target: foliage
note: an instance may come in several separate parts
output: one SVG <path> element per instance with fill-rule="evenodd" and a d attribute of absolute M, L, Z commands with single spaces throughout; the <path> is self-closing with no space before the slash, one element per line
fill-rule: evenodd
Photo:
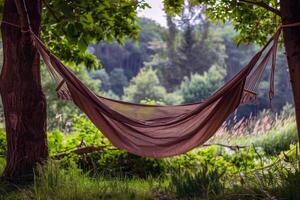
<path fill-rule="evenodd" d="M 7 146 L 6 138 L 6 134 L 4 129 L 0 129 L 0 156 L 6 155 L 5 154 Z"/>
<path fill-rule="evenodd" d="M 1 129 L 4 122 L 3 109 L 2 101 L 2 98 L 0 98 L 0 127 Z M 1 71 L 3 64 L 3 53 L 2 42 L 1 40 L 0 47 L 1 45 L 0 52 L 0 71 Z"/>
<path fill-rule="evenodd" d="M 92 71 L 90 74 L 91 78 L 95 80 L 96 78 L 96 80 L 100 80 L 101 82 L 101 86 L 100 88 L 105 91 L 109 91 L 111 88 L 110 78 L 108 73 L 107 73 L 105 69 L 100 69 L 102 70 Z"/>
<path fill-rule="evenodd" d="M 181 71 L 181 77 L 188 76 L 192 73 L 196 73 L 196 72 L 201 74 L 209 69 L 213 65 L 222 65 L 224 62 L 225 48 L 223 39 L 220 34 L 216 31 L 211 31 L 217 28 L 217 26 L 212 26 L 210 22 L 202 18 L 204 18 L 201 13 L 197 12 L 198 8 L 193 9 L 192 5 L 190 3 L 183 7 L 179 24 L 182 29 L 181 40 L 179 47 L 177 48 L 176 57 L 170 58 L 171 62 L 176 64 Z"/>
<path fill-rule="evenodd" d="M 226 24 L 223 26 L 215 26 L 223 39 L 224 44 L 225 48 L 225 58 L 224 62 L 226 65 L 226 75 L 225 80 L 228 81 L 247 64 L 251 58 L 255 53 L 257 47 L 253 44 L 248 44 L 248 45 L 243 43 L 238 45 L 234 42 L 234 38 L 238 35 L 238 32 L 236 32 L 231 24 Z"/>
<path fill-rule="evenodd" d="M 116 150 L 111 150 L 104 153 L 97 155 L 92 156 L 95 161 L 96 159 L 97 171 L 98 173 L 102 174 L 107 177 L 116 177 L 139 178 L 146 178 L 150 176 L 153 177 L 157 177 L 163 175 L 166 171 L 164 162 L 160 160 L 156 159 L 149 158 L 145 158 L 128 153 L 128 152 Z"/>
<path fill-rule="evenodd" d="M 79 168 L 73 167 L 66 169 L 62 166 L 61 162 L 54 161 L 50 161 L 43 166 L 38 166 L 35 172 L 35 179 L 33 185 L 25 186 L 17 186 L 1 180 L 0 183 L 1 187 L 0 190 L 0 199 L 10 200 L 20 200 L 31 199 L 42 200 L 46 199 L 48 200 L 52 199 L 59 200 L 70 200 L 74 199 L 79 200 L 110 199 L 114 200 L 125 199 L 123 200 L 132 199 L 148 200 L 153 199 L 155 194 L 152 193 L 152 189 L 155 185 L 151 184 L 151 179 L 147 180 L 135 179 L 127 180 L 129 179 L 119 178 L 106 179 L 103 177 L 91 177 L 90 174 L 82 172 Z"/>
<path fill-rule="evenodd" d="M 187 11 L 182 12 L 187 14 L 182 14 L 178 23 L 181 30 L 175 31 L 173 23 L 169 23 L 169 31 L 166 50 L 168 59 L 166 60 L 162 54 L 163 50 L 160 50 L 157 54 L 160 58 L 153 57 L 152 66 L 158 69 L 158 74 L 161 81 L 168 91 L 173 91 L 178 87 L 185 76 L 189 76 L 194 73 L 198 73 L 201 74 L 208 70 L 213 65 L 223 65 L 224 60 L 227 56 L 225 52 L 225 49 L 223 36 L 216 31 L 217 26 L 212 26 L 208 20 L 195 20 L 203 17 L 202 15 L 198 16 L 196 11 L 192 10 L 188 6 Z M 191 16 L 184 16 L 189 14 L 187 13 L 192 13 Z"/>
<path fill-rule="evenodd" d="M 261 7 L 241 1 L 213 0 L 192 0 L 192 5 L 197 6 L 201 5 L 205 7 L 205 15 L 210 19 L 215 22 L 220 22 L 225 23 L 231 21 L 234 27 L 239 33 L 236 37 L 236 41 L 239 43 L 244 42 L 249 43 L 255 41 L 260 44 L 264 43 L 269 35 L 274 33 L 280 21 L 280 17 L 273 13 L 268 11 Z M 164 0 L 165 8 L 168 12 L 173 13 L 179 14 L 183 10 L 184 6 L 184 0 L 178 0 L 174 1 Z M 275 8 L 279 7 L 278 1 L 272 0 L 267 0 L 262 2 Z"/>
<path fill-rule="evenodd" d="M 269 71 L 268 69 L 266 74 L 265 72 L 259 89 L 259 106 L 260 108 L 264 107 L 264 108 L 272 106 L 273 110 L 279 112 L 284 106 L 284 105 L 288 103 L 291 104 L 293 103 L 293 99 L 292 90 L 290 83 L 289 73 L 287 69 L 287 64 L 286 57 L 283 51 L 284 50 L 280 50 L 277 56 L 275 76 L 275 95 L 271 102 L 269 102 L 268 92 L 269 90 L 269 85 L 270 69 Z"/>
<path fill-rule="evenodd" d="M 181 84 L 180 88 L 180 92 L 181 92 L 185 103 L 192 103 L 203 100 L 206 98 L 219 88 L 220 88 L 223 83 L 223 78 L 225 73 L 224 69 L 218 66 L 213 66 L 206 72 L 202 75 L 198 74 L 194 74 L 189 78 L 186 77 Z"/>
<path fill-rule="evenodd" d="M 286 118 L 288 111 L 282 114 L 283 118 L 279 116 L 275 122 L 267 129 L 259 127 L 266 123 L 262 114 L 262 119 L 258 119 L 252 124 L 258 124 L 253 128 L 251 123 L 245 123 L 249 126 L 248 130 L 244 128 L 240 131 L 233 127 L 231 128 L 241 135 L 233 136 L 231 131 L 219 133 L 208 143 L 216 143 L 236 145 L 245 145 L 249 147 L 236 151 L 228 149 L 226 150 L 214 146 L 206 148 L 196 149 L 186 154 L 172 158 L 158 160 L 149 158 L 143 158 L 136 156 L 124 151 L 115 149 L 96 127 L 84 116 L 75 116 L 70 128 L 71 134 L 64 134 L 58 131 L 53 131 L 48 134 L 49 147 L 51 156 L 61 152 L 68 152 L 79 147 L 89 146 L 94 145 L 103 147 L 103 151 L 91 154 L 89 158 L 84 156 L 83 157 L 74 155 L 67 159 L 74 160 L 74 162 L 84 170 L 90 170 L 94 173 L 112 176 L 140 177 L 144 178 L 150 175 L 154 177 L 160 176 L 168 172 L 172 173 L 177 170 L 189 169 L 193 172 L 201 166 L 208 165 L 208 167 L 217 167 L 220 169 L 226 168 L 227 173 L 236 173 L 242 171 L 248 171 L 261 166 L 260 158 L 264 156 L 264 162 L 268 164 L 274 160 L 281 152 L 290 148 L 290 144 L 297 143 L 297 137 L 295 124 L 293 120 L 293 116 Z M 162 104 L 162 102 L 148 101 L 142 101 L 142 103 L 153 104 Z M 257 132 L 242 132 L 242 130 L 255 131 Z"/>
<path fill-rule="evenodd" d="M 124 89 L 124 94 L 123 98 L 124 100 L 138 103 L 142 101 L 143 100 L 150 99 L 156 101 L 162 101 L 167 103 L 165 100 L 165 97 L 169 104 L 170 103 L 181 103 L 175 101 L 180 101 L 181 99 L 180 97 L 176 97 L 172 99 L 171 100 L 169 95 L 168 97 L 167 94 L 166 89 L 162 86 L 161 85 L 155 70 L 151 67 L 147 68 L 145 68 L 141 70 L 137 76 L 132 79 L 128 87 Z"/>
<path fill-rule="evenodd" d="M 126 87 L 128 83 L 138 72 L 142 68 L 152 66 L 157 72 L 160 84 L 165 87 L 167 92 L 164 98 L 160 99 L 167 104 L 177 104 L 182 102 L 178 89 L 185 76 L 189 77 L 194 73 L 203 74 L 205 70 L 209 69 L 215 65 L 225 69 L 226 71 L 221 78 L 226 82 L 232 78 L 249 60 L 251 56 L 256 52 L 258 46 L 242 44 L 238 46 L 233 40 L 239 33 L 233 27 L 231 23 L 213 25 L 204 15 L 197 15 L 199 7 L 195 7 L 193 12 L 195 16 L 189 19 L 183 16 L 179 18 L 171 18 L 172 22 L 168 32 L 163 28 L 151 21 L 143 18 L 140 22 L 142 32 L 139 40 L 139 45 L 134 44 L 132 40 L 127 40 L 124 48 L 115 43 L 110 45 L 106 43 L 102 43 L 92 47 L 94 48 L 93 52 L 104 61 L 103 64 L 108 76 L 102 77 L 102 84 L 105 91 L 112 90 L 110 80 L 116 84 L 113 88 L 113 92 L 119 95 L 123 93 L 123 87 Z M 291 93 L 286 68 L 286 62 L 282 54 L 278 54 L 277 70 L 275 80 L 276 94 L 273 100 L 273 107 L 275 111 L 279 112 L 286 102 L 291 102 Z M 269 68 L 263 76 L 261 86 L 258 91 L 259 104 L 244 106 L 239 109 L 238 119 L 248 115 L 256 110 L 262 110 L 269 107 L 268 95 L 269 83 Z M 119 69 L 120 67 L 125 71 L 118 73 L 118 77 L 111 78 L 110 73 L 115 69 Z M 173 29 L 176 21 L 182 29 Z M 187 31 L 188 23 L 191 31 Z M 142 37 L 148 38 L 143 41 Z M 137 64 L 138 62 L 144 64 Z"/>
<path fill-rule="evenodd" d="M 159 80 L 156 74 L 156 71 L 151 68 L 147 68 L 149 69 L 142 69 L 138 75 L 134 78 L 131 80 L 130 85 L 123 91 L 125 91 L 123 99 L 129 101 L 138 103 L 142 100 L 147 99 L 152 99 L 157 101 L 163 99 L 166 92 L 165 88 L 164 88 L 160 85 Z"/>
<path fill-rule="evenodd" d="M 294 172 L 288 171 L 287 175 L 284 176 L 283 186 L 280 189 L 282 194 L 280 194 L 280 197 L 283 199 L 300 199 L 300 193 L 299 189 L 300 185 L 300 170 L 298 169 Z"/>
<path fill-rule="evenodd" d="M 215 168 L 210 168 L 206 165 L 201 165 L 197 171 L 190 171 L 186 170 L 180 171 L 176 171 L 172 173 L 171 182 L 174 185 L 176 196 L 181 199 L 205 198 L 206 199 L 217 195 L 223 191 L 224 187 L 222 184 L 221 179 L 225 172 L 225 171 L 219 173 L 219 169 Z"/>
<path fill-rule="evenodd" d="M 278 127 L 274 127 L 269 131 L 258 139 L 254 139 L 253 138 L 252 143 L 263 148 L 266 153 L 271 154 L 277 154 L 280 152 L 289 148 L 290 144 L 294 144 L 297 143 L 298 139 L 296 125 L 292 123 Z M 280 134 L 275 134 L 278 133 Z"/>
<path fill-rule="evenodd" d="M 75 162 L 79 166 L 85 170 L 92 170 L 96 173 L 105 176 L 116 176 L 137 177 L 141 177 L 145 178 L 149 175 L 153 176 L 157 176 L 163 173 L 164 169 L 163 163 L 158 160 L 149 158 L 143 158 L 129 153 L 125 151 L 115 149 L 108 140 L 92 123 L 92 122 L 82 115 L 80 116 L 74 116 L 72 123 L 71 130 L 72 134 L 68 134 L 66 135 L 61 132 L 56 130 L 48 133 L 48 144 L 51 156 L 62 152 L 70 152 L 78 147 L 93 146 L 99 146 L 103 147 L 103 151 L 91 154 L 88 158 L 70 154 L 69 162 Z M 66 163 L 66 165 L 70 165 L 70 163 Z"/>
<path fill-rule="evenodd" d="M 91 146 L 91 145 L 107 147 L 107 148 L 111 147 L 111 146 L 107 138 L 103 136 L 103 135 L 92 123 L 86 116 L 82 115 L 73 115 L 72 121 L 70 123 L 69 134 L 65 134 L 58 130 L 54 130 L 48 133 L 48 144 L 51 155 L 56 154 L 65 151 L 73 150 L 78 147 Z"/>
<path fill-rule="evenodd" d="M 253 145 L 256 147 L 264 148 L 262 149 L 268 154 L 275 155 L 284 150 L 289 148 L 290 144 L 294 144 L 298 142 L 298 137 L 293 108 L 291 105 L 286 105 L 280 115 L 277 114 L 273 115 L 269 112 L 261 112 L 257 117 L 251 117 L 247 119 L 244 118 L 239 121 L 234 121 L 234 127 L 224 124 L 222 128 L 218 132 L 209 142 L 216 143 L 221 143 L 235 145 L 244 145 L 249 146 Z"/>
<path fill-rule="evenodd" d="M 65 101 L 58 99 L 55 89 L 56 87 L 56 83 L 51 77 L 48 72 L 45 68 L 45 66 L 42 66 L 41 70 L 42 78 L 42 82 L 43 90 L 45 94 L 47 101 L 48 101 L 47 108 L 48 129 L 50 130 L 57 129 L 63 130 L 67 128 L 66 125 L 67 121 L 70 120 L 72 115 L 75 114 L 79 113 L 79 112 L 78 108 L 74 106 L 71 102 Z M 90 89 L 99 94 L 100 92 L 99 88 L 100 82 L 100 81 L 93 80 L 90 78 L 86 69 L 80 69 L 77 71 L 75 71 L 76 74 Z"/>
<path fill-rule="evenodd" d="M 181 91 L 174 91 L 176 92 L 168 93 L 164 96 L 164 100 L 165 104 L 170 105 L 178 105 L 182 103 L 183 101 L 183 97 L 181 93 L 179 92 Z"/>
<path fill-rule="evenodd" d="M 126 87 L 128 84 L 128 80 L 124 73 L 124 69 L 120 68 L 114 68 L 110 73 L 110 83 L 112 91 L 118 95 L 121 96 L 123 95 L 123 87 Z"/>
<path fill-rule="evenodd" d="M 48 125 L 47 129 L 50 131 L 57 129 L 65 132 L 69 132 L 69 125 L 73 115 L 78 115 L 82 112 L 70 101 L 64 101 L 58 98 L 55 90 L 56 84 L 49 74 L 44 65 L 43 65 L 41 69 L 42 79 L 42 84 L 45 95 L 48 102 L 47 107 L 47 115 Z M 111 91 L 110 90 L 106 92 L 101 90 L 101 79 L 92 79 L 89 74 L 87 70 L 82 68 L 74 71 L 77 77 L 82 80 L 85 85 L 94 92 L 99 95 L 115 99 L 118 99 L 118 96 Z"/>
<path fill-rule="evenodd" d="M 138 23 L 140 27 L 140 32 L 138 40 L 138 43 L 130 38 L 125 40 L 125 45 L 119 45 L 118 43 L 114 42 L 110 44 L 106 42 L 102 42 L 95 45 L 91 45 L 90 48 L 91 50 L 101 61 L 105 70 L 109 73 L 116 68 L 120 68 L 124 69 L 125 75 L 128 80 L 137 75 L 140 69 L 140 68 L 144 67 L 144 63 L 149 61 L 153 55 L 157 50 L 153 48 L 152 42 L 163 43 L 165 39 L 165 28 L 161 26 L 152 20 L 145 18 L 139 18 Z"/>
<path fill-rule="evenodd" d="M 25 188 L 18 189 L 17 193 L 7 187 L 7 183 L 0 181 L 1 188 L 0 199 L 20 199 L 24 198 L 45 199 L 73 199 L 93 199 L 97 198 L 108 199 L 128 199 L 132 195 L 139 199 L 167 198 L 172 199 L 178 198 L 183 199 L 199 198 L 204 199 L 254 199 L 273 197 L 277 199 L 297 199 L 299 195 L 299 171 L 297 167 L 299 159 L 299 148 L 295 145 L 285 146 L 274 155 L 268 153 L 263 145 L 261 147 L 255 144 L 262 144 L 268 139 L 269 133 L 260 132 L 259 135 L 252 133 L 259 142 L 244 148 L 225 148 L 214 145 L 203 148 L 198 148 L 179 156 L 161 159 L 142 158 L 114 148 L 110 144 L 103 136 L 99 130 L 95 128 L 87 118 L 77 115 L 72 122 L 71 134 L 64 134 L 58 131 L 51 132 L 48 136 L 50 153 L 54 155 L 59 152 L 67 152 L 82 145 L 103 145 L 105 149 L 101 152 L 78 156 L 71 154 L 60 161 L 50 161 L 43 167 L 37 167 L 34 184 Z M 280 135 L 283 130 L 274 128 L 272 135 Z M 295 123 L 288 119 L 284 123 L 281 118 L 280 122 L 286 128 L 284 124 Z M 0 156 L 0 170 L 6 164 Z M 224 140 L 214 140 L 215 143 L 222 143 Z M 289 116 L 288 111 L 282 116 Z M 285 139 L 281 138 L 283 144 Z M 245 193 L 251 196 L 244 196 Z"/>
<path fill-rule="evenodd" d="M 47 46 L 63 60 L 73 62 L 77 64 L 84 63 L 88 68 L 98 67 L 99 63 L 97 63 L 96 57 L 89 53 L 87 50 L 89 44 L 102 41 L 113 41 L 115 38 L 118 42 L 123 43 L 125 37 L 136 38 L 138 37 L 139 28 L 137 24 L 137 9 L 142 9 L 149 6 L 143 1 L 136 1 L 132 0 L 126 1 L 119 0 L 115 1 L 104 0 L 98 1 L 88 0 L 71 2 L 60 0 L 51 0 L 43 3 L 42 32 L 42 38 L 46 43 Z"/>

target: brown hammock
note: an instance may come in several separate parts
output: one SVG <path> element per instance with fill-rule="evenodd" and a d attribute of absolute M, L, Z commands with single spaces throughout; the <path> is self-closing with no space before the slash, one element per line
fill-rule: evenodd
<path fill-rule="evenodd" d="M 177 155 L 188 151 L 202 144 L 215 134 L 218 129 L 232 112 L 242 103 L 247 103 L 255 100 L 256 96 L 255 92 L 262 74 L 268 62 L 272 56 L 272 71 L 271 80 L 274 76 L 274 72 L 277 43 L 281 30 L 280 28 L 264 47 L 250 61 L 236 76 L 213 94 L 213 95 L 204 101 L 187 105 L 167 106 L 135 104 L 106 98 L 97 95 L 90 90 L 56 57 L 49 51 L 36 35 L 32 34 L 35 45 L 51 73 L 58 84 L 57 91 L 59 97 L 66 100 L 72 100 L 91 120 L 112 143 L 114 145 L 119 148 L 141 156 L 158 157 L 163 157 Z M 272 97 L 274 88 L 272 83 L 270 89 L 270 98 Z"/>

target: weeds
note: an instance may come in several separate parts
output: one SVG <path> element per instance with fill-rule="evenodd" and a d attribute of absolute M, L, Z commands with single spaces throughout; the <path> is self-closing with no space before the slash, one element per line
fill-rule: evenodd
<path fill-rule="evenodd" d="M 209 199 L 214 197 L 222 192 L 224 188 L 223 184 L 221 181 L 221 179 L 225 173 L 225 171 L 221 171 L 216 168 L 210 168 L 206 165 L 202 165 L 196 172 L 194 171 L 184 170 L 173 172 L 171 179 L 171 183 L 174 188 L 177 197 L 181 199 L 183 198 L 185 199 L 202 198 Z"/>

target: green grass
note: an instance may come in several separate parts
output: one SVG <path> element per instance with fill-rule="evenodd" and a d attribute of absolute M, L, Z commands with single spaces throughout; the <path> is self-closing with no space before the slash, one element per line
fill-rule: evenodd
<path fill-rule="evenodd" d="M 150 178 L 145 180 L 139 179 L 113 178 L 109 179 L 98 176 L 93 177 L 86 173 L 81 172 L 78 168 L 73 168 L 63 169 L 58 162 L 50 161 L 46 166 L 36 168 L 34 183 L 26 186 L 17 186 L 4 181 L 0 181 L 0 199 L 27 200 L 31 199 L 40 200 L 92 200 L 99 199 L 122 200 L 132 200 L 136 199 L 145 200 L 155 199 L 155 194 L 154 189 L 158 184 Z M 0 158 L 2 169 L 4 163 Z"/>
<path fill-rule="evenodd" d="M 148 181 L 144 180 L 137 179 L 125 180 L 127 179 L 113 178 L 108 180 L 101 177 L 92 177 L 85 173 L 80 172 L 79 170 L 75 168 L 66 170 L 60 168 L 57 164 L 57 162 L 51 162 L 45 167 L 40 167 L 37 171 L 37 173 L 34 185 L 34 193 L 35 199 L 39 200 L 50 199 L 66 199 L 64 200 L 73 199 L 83 200 L 102 199 L 151 199 L 152 196 L 151 187 Z"/>

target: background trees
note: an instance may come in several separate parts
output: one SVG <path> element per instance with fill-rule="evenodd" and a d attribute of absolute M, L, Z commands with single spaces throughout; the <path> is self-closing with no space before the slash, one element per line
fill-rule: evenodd
<path fill-rule="evenodd" d="M 255 44 L 240 43 L 238 47 L 236 42 L 238 35 L 231 23 L 219 24 L 213 24 L 208 19 L 204 20 L 203 19 L 190 22 L 191 31 L 187 35 L 185 27 L 181 27 L 185 18 L 168 16 L 169 27 L 162 27 L 154 22 L 149 20 L 145 23 L 140 22 L 143 33 L 139 37 L 149 36 L 147 40 L 143 40 L 139 39 L 140 43 L 136 44 L 132 41 L 126 41 L 131 44 L 123 46 L 115 44 L 117 43 L 109 44 L 102 43 L 105 49 L 109 49 L 110 54 L 103 53 L 103 58 L 111 61 L 108 64 L 103 62 L 103 68 L 100 73 L 105 73 L 104 70 L 115 69 L 113 62 L 118 62 L 117 66 L 125 70 L 123 74 L 118 77 L 113 78 L 118 85 L 118 90 L 122 90 L 122 88 L 127 86 L 127 81 L 123 84 L 121 80 L 124 73 L 129 83 L 134 77 L 127 76 L 134 73 L 132 69 L 126 67 L 128 63 L 120 61 L 117 57 L 117 52 L 126 51 L 125 55 L 131 55 L 131 52 L 139 52 L 138 54 L 145 58 L 139 68 L 140 71 L 150 66 L 155 70 L 159 80 L 159 85 L 164 87 L 168 95 L 177 100 L 167 102 L 180 102 L 179 99 L 189 103 L 203 100 L 207 97 L 221 85 L 231 79 L 249 60 L 259 47 Z M 290 95 L 291 95 L 286 67 L 286 60 L 282 54 L 279 54 L 276 72 L 276 95 L 273 100 L 272 105 L 274 111 L 280 111 L 286 103 L 291 103 Z M 261 86 L 258 92 L 259 96 L 259 102 L 256 106 L 251 106 L 241 109 L 238 116 L 244 116 L 271 107 L 268 98 L 269 76 L 270 76 L 268 69 L 263 77 Z M 152 90 L 150 82 L 155 79 L 148 80 L 147 76 L 145 74 L 139 83 L 143 86 L 143 99 L 131 100 L 137 102 L 151 97 L 146 95 L 148 91 Z M 110 74 L 106 73 L 108 77 L 98 77 L 102 80 L 101 84 L 112 85 L 109 80 Z M 193 41 L 192 50 L 185 50 L 191 47 L 186 44 L 191 36 Z M 214 73 L 220 74 L 217 82 L 213 81 L 214 77 Z M 91 72 L 92 77 L 97 78 L 99 71 Z M 107 92 L 112 89 L 112 86 L 101 88 Z M 117 92 L 113 88 L 113 91 L 122 99 L 122 92 Z M 141 49 L 142 46 L 147 47 L 149 51 L 145 51 Z M 117 47 L 118 49 L 115 54 L 112 49 Z M 130 45 L 136 48 L 127 49 Z M 161 96 L 160 101 L 166 101 Z M 285 92 L 284 98 L 281 97 Z M 130 86 L 132 89 L 133 82 Z M 158 100 L 155 96 L 154 100 Z M 139 19 L 143 21 L 146 19 Z"/>

